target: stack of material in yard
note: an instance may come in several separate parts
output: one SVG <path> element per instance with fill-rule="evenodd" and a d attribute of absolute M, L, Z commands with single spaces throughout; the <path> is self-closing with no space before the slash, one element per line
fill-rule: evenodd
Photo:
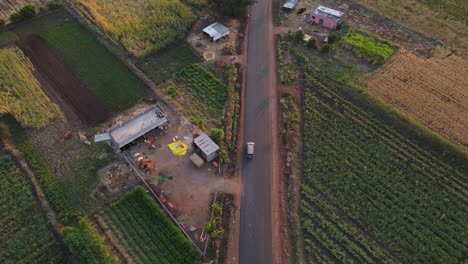
<path fill-rule="evenodd" d="M 205 162 L 204 161 L 200 156 L 195 153 L 193 154 L 188 158 L 199 168 L 203 166 Z"/>

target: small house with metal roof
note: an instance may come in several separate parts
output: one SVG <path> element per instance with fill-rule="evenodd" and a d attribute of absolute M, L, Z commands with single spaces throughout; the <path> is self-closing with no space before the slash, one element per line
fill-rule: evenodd
<path fill-rule="evenodd" d="M 337 25 L 342 21 L 342 17 L 344 14 L 343 12 L 336 10 L 323 6 L 319 6 L 313 11 L 309 14 L 309 21 L 316 24 L 321 25 L 327 28 L 332 29 L 336 29 Z"/>
<path fill-rule="evenodd" d="M 230 34 L 230 29 L 222 24 L 218 22 L 215 22 L 203 29 L 203 32 L 212 38 L 213 41 L 216 41 Z"/>
<path fill-rule="evenodd" d="M 209 162 L 215 159 L 218 155 L 219 146 L 210 138 L 205 134 L 201 134 L 196 138 L 194 139 L 194 143 L 197 148 L 200 155 L 205 161 Z"/>

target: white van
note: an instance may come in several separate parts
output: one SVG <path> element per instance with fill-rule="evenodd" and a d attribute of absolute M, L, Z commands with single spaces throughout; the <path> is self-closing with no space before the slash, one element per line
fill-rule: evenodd
<path fill-rule="evenodd" d="M 254 142 L 248 142 L 247 145 L 247 155 L 246 155 L 248 159 L 252 159 L 254 156 Z"/>

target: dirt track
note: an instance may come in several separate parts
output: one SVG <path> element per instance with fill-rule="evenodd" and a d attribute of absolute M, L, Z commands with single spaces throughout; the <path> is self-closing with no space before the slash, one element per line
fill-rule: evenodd
<path fill-rule="evenodd" d="M 19 42 L 19 46 L 30 59 L 39 73 L 50 83 L 55 95 L 59 94 L 72 108 L 81 121 L 85 124 L 94 125 L 106 120 L 110 116 L 111 112 L 97 97 L 94 92 L 87 87 L 87 86 L 54 51 L 46 43 L 42 38 L 36 35 L 31 35 Z M 55 96 L 51 96 L 49 91 L 48 95 L 53 98 Z"/>

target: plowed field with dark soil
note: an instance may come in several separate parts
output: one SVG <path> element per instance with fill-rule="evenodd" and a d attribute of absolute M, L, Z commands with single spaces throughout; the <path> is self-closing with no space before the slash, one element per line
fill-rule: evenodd
<path fill-rule="evenodd" d="M 111 112 L 99 99 L 96 95 L 71 69 L 41 37 L 37 35 L 30 35 L 19 42 L 19 46 L 30 59 L 36 68 L 48 81 L 51 85 L 53 90 L 61 96 L 71 107 L 82 122 L 88 125 L 94 125 L 106 120 L 110 116 Z"/>

